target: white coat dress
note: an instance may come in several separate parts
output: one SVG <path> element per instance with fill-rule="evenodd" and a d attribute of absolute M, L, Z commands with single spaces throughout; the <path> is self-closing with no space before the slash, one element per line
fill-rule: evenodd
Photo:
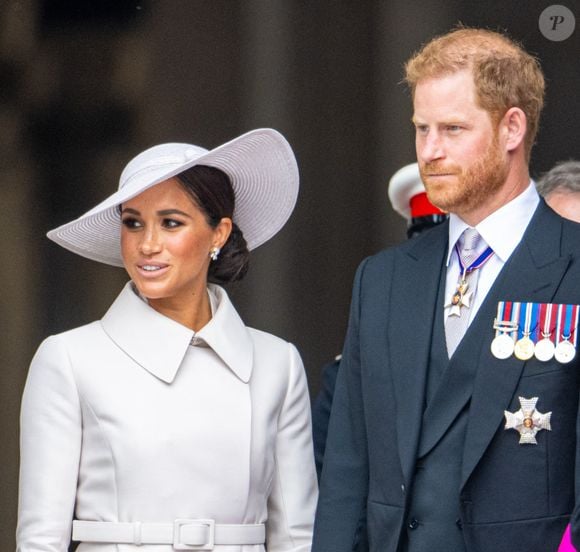
<path fill-rule="evenodd" d="M 211 322 L 196 333 L 155 311 L 135 293 L 129 282 L 102 320 L 45 339 L 32 361 L 23 397 L 21 416 L 21 464 L 17 552 L 65 552 L 69 544 L 72 520 L 155 523 L 171 523 L 180 518 L 211 519 L 224 524 L 266 524 L 266 545 L 215 545 L 216 552 L 310 551 L 317 487 L 312 448 L 308 392 L 302 362 L 294 346 L 274 336 L 245 326 L 221 286 L 208 286 L 214 312 Z M 173 545 L 83 543 L 76 552 L 170 552 Z"/>

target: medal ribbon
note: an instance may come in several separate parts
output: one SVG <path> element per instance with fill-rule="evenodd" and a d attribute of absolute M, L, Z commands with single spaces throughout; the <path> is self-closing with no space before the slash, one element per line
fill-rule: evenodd
<path fill-rule="evenodd" d="M 509 302 L 505 302 L 504 317 L 503 315 L 502 321 L 511 322 L 512 308 L 512 303 L 511 301 Z"/>
<path fill-rule="evenodd" d="M 536 342 L 548 336 L 550 332 L 550 321 L 551 311 L 550 309 L 551 305 L 543 302 L 540 306 L 539 321 Z"/>
<path fill-rule="evenodd" d="M 524 337 L 529 337 L 530 333 L 532 313 L 532 309 L 533 303 L 521 303 L 520 306 L 519 318 L 518 331 L 518 340 Z"/>
<path fill-rule="evenodd" d="M 556 341 L 556 345 L 562 341 L 565 334 L 565 328 L 564 330 L 565 322 L 565 316 L 566 314 L 565 305 L 559 303 L 558 308 L 557 328 Z"/>
<path fill-rule="evenodd" d="M 502 334 L 512 334 L 514 330 L 518 326 L 512 324 L 512 309 L 513 303 L 510 301 L 499 301 L 498 304 L 496 322 L 494 326 L 496 330 L 496 337 Z"/>
<path fill-rule="evenodd" d="M 536 342 L 542 339 L 548 339 L 553 342 L 556 340 L 552 337 L 556 328 L 557 320 L 557 310 L 558 306 L 556 304 L 542 303 L 540 306 L 540 314 L 538 326 L 537 338 Z"/>
<path fill-rule="evenodd" d="M 460 273 L 463 277 L 466 275 L 479 268 L 493 256 L 494 252 L 491 247 L 487 247 L 485 251 L 467 267 L 464 267 L 461 258 L 458 243 L 456 243 L 454 247 L 457 254 L 460 269 Z"/>
<path fill-rule="evenodd" d="M 539 310 L 540 304 L 536 303 L 528 303 L 528 307 L 531 311 L 529 322 L 529 326 L 526 328 L 528 337 L 535 343 L 538 341 L 534 338 L 537 332 L 538 326 Z"/>
<path fill-rule="evenodd" d="M 555 343 L 556 345 L 561 341 L 563 321 L 564 305 L 560 304 L 558 306 L 557 315 L 556 334 L 555 339 Z"/>
<path fill-rule="evenodd" d="M 534 341 L 535 343 L 539 342 L 542 338 L 542 334 L 545 334 L 545 327 L 548 310 L 548 304 L 542 302 L 539 306 L 538 319 L 538 323 L 535 334 Z"/>
<path fill-rule="evenodd" d="M 503 327 L 501 323 L 504 319 L 503 318 L 504 315 L 506 302 L 500 301 L 499 300 L 497 309 L 497 313 L 494 326 L 496 330 L 495 337 L 499 336 L 502 332 L 500 328 Z"/>
<path fill-rule="evenodd" d="M 577 305 L 558 305 L 558 330 L 557 339 L 558 343 L 561 341 L 570 341 L 576 348 L 577 340 L 577 331 L 579 310 Z"/>
<path fill-rule="evenodd" d="M 576 349 L 577 341 L 577 332 L 579 316 L 580 310 L 579 305 L 573 305 L 573 312 L 571 317 L 574 322 L 571 331 L 571 337 L 570 339 Z"/>
<path fill-rule="evenodd" d="M 520 322 L 521 302 L 513 302 L 512 307 L 511 320 L 514 326 L 515 330 L 515 334 L 516 340 L 520 338 L 519 332 L 520 326 L 521 328 Z"/>

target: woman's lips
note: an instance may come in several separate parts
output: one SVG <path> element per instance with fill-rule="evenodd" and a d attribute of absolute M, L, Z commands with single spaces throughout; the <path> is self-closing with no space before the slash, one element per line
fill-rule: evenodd
<path fill-rule="evenodd" d="M 169 265 L 162 263 L 148 262 L 145 262 L 137 264 L 137 268 L 139 272 L 143 277 L 150 278 L 155 278 L 160 276 L 166 273 L 169 269 Z"/>

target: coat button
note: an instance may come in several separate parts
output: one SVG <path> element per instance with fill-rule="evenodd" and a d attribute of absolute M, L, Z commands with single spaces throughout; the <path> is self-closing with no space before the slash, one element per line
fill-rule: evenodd
<path fill-rule="evenodd" d="M 405 486 L 403 483 L 401 486 L 401 491 L 403 495 L 405 495 L 406 489 L 405 490 Z"/>
<path fill-rule="evenodd" d="M 419 521 L 416 519 L 414 518 L 410 520 L 408 524 L 408 528 L 411 530 L 415 530 L 419 525 Z"/>
<path fill-rule="evenodd" d="M 457 518 L 455 523 L 456 523 L 457 526 L 461 531 L 463 527 L 463 523 L 461 519 L 459 518 Z"/>

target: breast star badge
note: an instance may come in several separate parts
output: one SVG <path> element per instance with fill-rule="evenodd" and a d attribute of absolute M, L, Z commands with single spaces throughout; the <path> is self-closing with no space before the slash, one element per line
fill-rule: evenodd
<path fill-rule="evenodd" d="M 521 409 L 514 413 L 508 411 L 504 411 L 506 420 L 505 429 L 514 429 L 520 433 L 520 437 L 519 444 L 537 444 L 536 435 L 542 429 L 551 430 L 550 420 L 552 412 L 542 413 L 535 409 L 538 397 L 527 399 L 523 397 L 519 397 Z"/>

